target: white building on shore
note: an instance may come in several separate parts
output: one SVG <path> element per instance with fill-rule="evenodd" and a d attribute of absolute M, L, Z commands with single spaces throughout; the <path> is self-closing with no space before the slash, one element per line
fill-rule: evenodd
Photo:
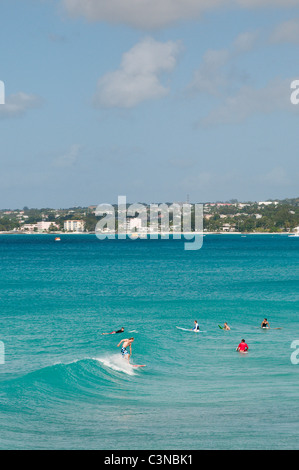
<path fill-rule="evenodd" d="M 33 231 L 37 231 L 38 229 L 37 224 L 24 224 L 21 228 L 22 231 L 33 232 Z"/>
<path fill-rule="evenodd" d="M 132 218 L 127 220 L 127 231 L 131 232 L 132 231 L 138 231 L 142 230 L 142 219 L 140 218 Z"/>
<path fill-rule="evenodd" d="M 83 232 L 84 230 L 84 221 L 82 220 L 66 220 L 64 223 L 64 230 L 68 232 Z"/>
<path fill-rule="evenodd" d="M 48 231 L 51 225 L 52 225 L 58 229 L 58 227 L 56 223 L 54 222 L 44 221 L 40 221 L 36 224 L 39 232 Z"/>
<path fill-rule="evenodd" d="M 259 207 L 260 206 L 264 206 L 262 205 L 266 206 L 273 205 L 277 206 L 280 203 L 277 201 L 262 201 L 258 202 Z"/>

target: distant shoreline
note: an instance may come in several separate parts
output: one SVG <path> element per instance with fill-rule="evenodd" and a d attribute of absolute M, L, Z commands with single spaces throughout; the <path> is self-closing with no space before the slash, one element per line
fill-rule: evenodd
<path fill-rule="evenodd" d="M 134 232 L 129 232 L 125 234 L 128 236 L 134 236 L 137 238 L 145 238 L 149 236 L 163 236 L 178 235 L 182 236 L 186 235 L 190 236 L 191 235 L 195 236 L 196 235 L 204 236 L 209 235 L 239 235 L 243 236 L 252 235 L 294 235 L 296 232 L 173 232 L 144 233 Z M 3 235 L 50 235 L 54 237 L 68 235 L 95 235 L 95 232 L 56 232 L 52 233 L 46 232 L 17 232 L 11 231 L 9 232 L 0 232 L 0 236 Z M 124 235 L 123 233 L 119 234 L 120 233 L 103 233 L 100 235 Z"/>

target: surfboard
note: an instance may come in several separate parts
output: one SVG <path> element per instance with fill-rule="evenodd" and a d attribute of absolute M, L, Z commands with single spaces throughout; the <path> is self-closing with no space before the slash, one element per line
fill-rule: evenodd
<path fill-rule="evenodd" d="M 206 331 L 200 330 L 196 330 L 184 328 L 176 326 L 176 328 L 181 330 L 184 331 L 188 331 L 197 333 L 204 332 Z"/>
<path fill-rule="evenodd" d="M 138 368 L 139 367 L 146 367 L 146 365 L 132 365 L 132 367 Z"/>
<path fill-rule="evenodd" d="M 267 330 L 269 329 L 274 330 L 280 330 L 284 328 L 280 327 L 277 327 L 273 328 L 269 327 L 255 327 L 253 328 Z"/>
<path fill-rule="evenodd" d="M 224 328 L 220 325 L 218 325 L 219 328 L 223 330 Z"/>
<path fill-rule="evenodd" d="M 261 327 L 261 329 L 265 329 L 278 330 L 283 329 L 281 327 L 277 327 L 273 328 L 269 327 Z"/>

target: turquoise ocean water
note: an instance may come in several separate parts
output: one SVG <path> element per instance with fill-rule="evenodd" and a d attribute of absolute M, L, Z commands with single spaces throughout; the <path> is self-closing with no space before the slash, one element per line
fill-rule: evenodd
<path fill-rule="evenodd" d="M 50 235 L 2 236 L 0 240 L 0 340 L 5 344 L 5 364 L 0 365 L 0 449 L 299 449 L 299 366 L 291 362 L 291 343 L 299 338 L 299 239 L 271 235 L 242 237 L 238 235 L 205 236 L 203 247 L 200 251 L 183 251 L 183 241 L 165 240 L 120 240 L 100 241 L 93 235 L 62 235 L 59 243 Z M 142 369 L 133 369 L 121 359 L 118 340 L 134 335 L 132 363 L 147 365 Z M 251 349 L 247 356 L 236 353 L 235 348 L 243 337 Z M 204 333 L 195 333 L 178 330 L 176 326 L 191 328 L 196 319 Z M 258 327 L 265 316 L 272 326 L 284 329 L 263 331 Z M 123 326 L 126 333 L 106 336 L 100 335 Z M 217 327 L 226 320 L 232 330 L 226 333 Z"/>

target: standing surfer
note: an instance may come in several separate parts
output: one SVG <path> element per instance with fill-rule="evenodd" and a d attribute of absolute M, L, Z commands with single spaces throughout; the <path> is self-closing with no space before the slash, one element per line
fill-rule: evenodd
<path fill-rule="evenodd" d="M 121 340 L 117 346 L 118 347 L 123 343 L 121 350 L 122 357 L 125 357 L 128 361 L 129 363 L 129 360 L 132 354 L 132 348 L 131 346 L 134 339 L 133 337 L 130 338 Z M 130 354 L 127 349 L 129 346 L 130 352 Z"/>

